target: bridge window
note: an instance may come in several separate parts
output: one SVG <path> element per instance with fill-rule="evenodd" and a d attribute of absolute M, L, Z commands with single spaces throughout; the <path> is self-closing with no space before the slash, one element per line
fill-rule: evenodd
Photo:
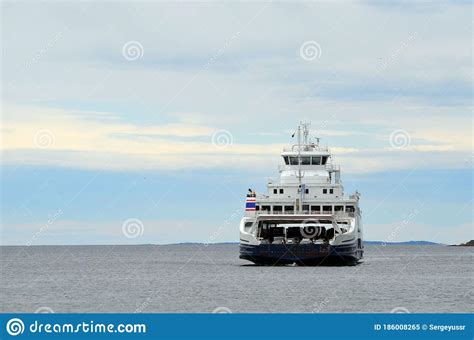
<path fill-rule="evenodd" d="M 332 213 L 332 206 L 323 206 L 323 213 Z"/>
<path fill-rule="evenodd" d="M 329 156 L 323 156 L 322 159 L 322 165 L 325 165 L 327 161 L 328 157 Z"/>
<path fill-rule="evenodd" d="M 279 193 L 282 194 L 284 193 L 284 189 L 279 189 Z"/>
<path fill-rule="evenodd" d="M 332 194 L 334 193 L 334 190 L 332 189 L 330 189 L 329 193 Z"/>
<path fill-rule="evenodd" d="M 276 212 L 281 212 L 282 210 L 282 206 L 275 205 L 274 207 L 273 205 L 273 211 Z"/>
<path fill-rule="evenodd" d="M 290 156 L 292 157 L 289 157 L 290 165 L 296 165 L 300 164 L 298 162 L 298 157 L 294 156 Z"/>
<path fill-rule="evenodd" d="M 315 206 L 311 206 L 311 211 L 313 212 L 320 213 L 321 209 L 319 205 Z"/>
<path fill-rule="evenodd" d="M 286 165 L 289 165 L 289 160 L 288 156 L 283 156 L 284 161 Z"/>
<path fill-rule="evenodd" d="M 284 208 L 285 212 L 290 212 L 294 211 L 294 206 L 285 206 Z"/>
<path fill-rule="evenodd" d="M 272 208 L 268 205 L 263 205 L 262 207 L 262 211 L 270 211 L 271 209 Z"/>
<path fill-rule="evenodd" d="M 309 205 L 303 205 L 302 208 L 303 211 L 309 211 Z"/>
<path fill-rule="evenodd" d="M 308 156 L 304 156 L 306 157 L 301 157 L 301 164 L 304 165 L 310 165 L 310 157 Z"/>
<path fill-rule="evenodd" d="M 346 212 L 354 212 L 355 210 L 354 206 L 349 205 L 347 206 L 346 207 Z"/>
<path fill-rule="evenodd" d="M 278 191 L 275 187 L 275 189 L 273 189 L 273 193 L 276 194 L 278 193 Z"/>
<path fill-rule="evenodd" d="M 340 211 L 342 212 L 343 210 L 343 206 L 335 206 L 334 209 L 335 212 Z"/>
<path fill-rule="evenodd" d="M 313 156 L 312 158 L 311 156 L 312 162 L 311 161 L 312 165 L 321 165 L 321 157 L 319 156 Z"/>
<path fill-rule="evenodd" d="M 323 194 L 327 194 L 327 189 L 323 189 Z"/>

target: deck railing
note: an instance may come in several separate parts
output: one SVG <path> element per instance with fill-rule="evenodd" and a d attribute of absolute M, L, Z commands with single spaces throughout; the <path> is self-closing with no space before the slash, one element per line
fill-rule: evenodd
<path fill-rule="evenodd" d="M 340 171 L 340 165 L 331 164 L 319 165 L 293 165 L 279 164 L 278 167 L 279 172 L 287 170 L 298 170 L 300 166 L 302 171 L 307 170 L 326 170 L 331 172 L 336 171 Z"/>
<path fill-rule="evenodd" d="M 309 145 L 301 145 L 301 151 L 314 151 L 329 152 L 329 147 L 327 146 L 316 145 L 312 144 L 307 144 Z M 284 147 L 283 150 L 285 152 L 297 151 L 299 146 L 297 145 L 299 144 L 295 144 L 291 147 Z"/>
<path fill-rule="evenodd" d="M 330 211 L 312 211 L 304 210 L 300 212 L 296 211 L 273 211 L 273 212 L 266 210 L 262 210 L 260 211 L 256 211 L 256 215 L 313 215 L 317 216 L 322 215 L 326 215 L 324 216 L 331 215 L 337 217 L 355 217 L 355 212 L 351 212 L 337 211 L 334 212 Z"/>

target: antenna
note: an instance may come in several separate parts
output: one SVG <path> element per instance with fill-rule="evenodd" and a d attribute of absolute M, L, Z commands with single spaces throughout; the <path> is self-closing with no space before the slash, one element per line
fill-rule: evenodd
<path fill-rule="evenodd" d="M 308 144 L 309 129 L 309 125 L 311 125 L 311 123 L 306 123 L 300 122 L 301 127 L 302 125 L 303 131 L 303 143 L 304 145 L 308 145 L 309 143 Z"/>

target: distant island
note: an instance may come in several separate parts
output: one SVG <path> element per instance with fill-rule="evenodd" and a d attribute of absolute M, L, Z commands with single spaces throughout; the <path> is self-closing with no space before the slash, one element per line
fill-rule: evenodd
<path fill-rule="evenodd" d="M 375 241 L 364 241 L 364 245 L 372 245 L 393 246 L 444 246 L 445 244 L 438 243 L 426 241 L 415 241 L 395 242 Z"/>
<path fill-rule="evenodd" d="M 462 243 L 458 245 L 453 245 L 456 246 L 472 246 L 470 247 L 474 246 L 474 240 L 471 240 L 465 243 Z"/>

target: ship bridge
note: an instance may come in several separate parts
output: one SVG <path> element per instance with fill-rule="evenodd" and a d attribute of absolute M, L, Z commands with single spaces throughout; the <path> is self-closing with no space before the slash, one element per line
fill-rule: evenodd
<path fill-rule="evenodd" d="M 279 179 L 279 183 L 300 183 L 300 180 L 306 183 L 340 183 L 340 167 L 332 164 L 331 161 L 331 155 L 329 151 L 325 152 L 318 151 L 310 151 L 298 153 L 287 151 L 282 153 L 284 164 L 279 166 L 278 169 L 280 174 Z"/>
<path fill-rule="evenodd" d="M 331 155 L 330 150 L 326 147 L 320 146 L 318 137 L 314 141 L 309 139 L 309 132 L 307 124 L 302 124 L 302 127 L 299 127 L 297 132 L 298 136 L 298 144 L 294 144 L 291 148 L 285 148 L 281 154 L 284 164 L 278 167 L 280 175 L 278 182 L 282 184 L 300 184 L 303 182 L 308 184 L 317 183 L 325 184 L 329 183 L 340 184 L 340 167 L 332 164 Z"/>

